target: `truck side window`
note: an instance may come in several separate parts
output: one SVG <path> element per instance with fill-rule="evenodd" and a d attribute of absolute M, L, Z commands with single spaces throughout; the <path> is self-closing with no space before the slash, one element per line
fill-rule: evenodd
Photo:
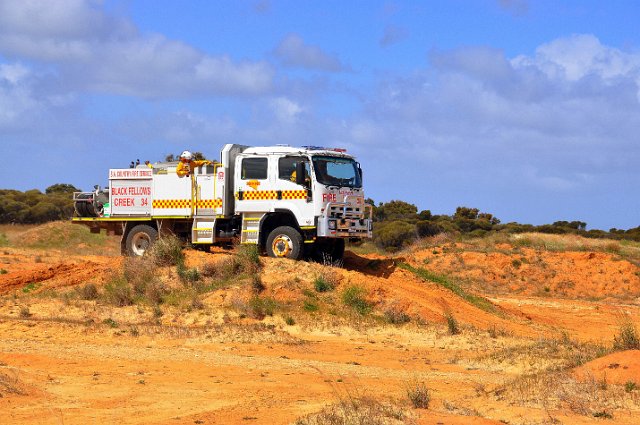
<path fill-rule="evenodd" d="M 278 178 L 285 180 L 295 181 L 295 177 L 294 173 L 296 170 L 296 164 L 299 162 L 305 162 L 305 166 L 308 176 L 310 171 L 309 163 L 307 159 L 302 157 L 281 157 L 278 162 Z"/>
<path fill-rule="evenodd" d="M 268 158 L 242 158 L 241 175 L 242 180 L 248 180 L 253 179 L 262 180 L 267 179 L 268 162 Z"/>

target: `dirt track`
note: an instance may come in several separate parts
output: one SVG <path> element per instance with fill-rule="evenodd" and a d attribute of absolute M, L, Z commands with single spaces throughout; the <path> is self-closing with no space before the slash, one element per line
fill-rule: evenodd
<path fill-rule="evenodd" d="M 574 340 L 610 343 L 624 318 L 632 318 L 640 326 L 640 283 L 637 266 L 601 253 L 524 252 L 520 257 L 541 257 L 540 262 L 525 262 L 529 270 L 507 270 L 513 274 L 522 273 L 528 280 L 517 280 L 522 290 L 507 291 L 496 269 L 505 272 L 514 259 L 501 259 L 504 254 L 448 253 L 421 250 L 396 258 L 349 254 L 344 269 L 337 270 L 341 284 L 365 287 L 378 312 L 391 305 L 420 320 L 401 326 L 354 317 L 352 322 L 322 313 L 291 312 L 297 324 L 286 325 L 281 313 L 258 321 L 229 314 L 233 290 L 216 291 L 205 298 L 205 309 L 193 311 L 168 310 L 156 324 L 150 309 L 134 306 L 118 308 L 93 301 L 66 300 L 49 292 L 50 288 L 60 292 L 90 281 L 100 286 L 122 259 L 115 256 L 86 256 L 6 247 L 0 257 L 5 274 L 0 275 L 0 401 L 0 415 L 11 423 L 73 424 L 77 423 L 286 424 L 338 401 L 365 395 L 404 407 L 416 423 L 433 424 L 548 423 L 551 417 L 565 423 L 594 423 L 596 409 L 612 413 L 614 423 L 636 424 L 640 413 L 638 392 L 613 391 L 630 380 L 640 385 L 638 351 L 615 353 L 613 360 L 601 359 L 579 370 L 598 377 L 615 363 L 615 381 L 585 410 L 519 401 L 510 382 L 547 364 L 549 359 L 530 357 L 528 347 L 565 334 Z M 283 303 L 302 302 L 304 289 L 324 266 L 263 258 L 262 280 L 268 293 Z M 439 270 L 463 279 L 473 274 L 466 287 L 485 296 L 496 309 L 485 312 L 437 284 L 423 280 L 397 265 L 404 263 L 432 268 L 435 261 Z M 407 387 L 418 380 L 427 383 L 433 395 L 430 410 L 411 409 L 405 395 Z M 187 264 L 194 266 L 226 257 L 228 252 L 205 253 L 189 251 Z M 552 283 L 549 292 L 539 292 L 551 268 L 556 282 L 572 279 L 571 291 L 560 291 Z M 447 335 L 444 313 L 454 314 L 463 328 L 462 335 Z M 624 291 L 599 283 L 616 279 L 626 284 Z M 477 290 L 485 281 L 492 282 L 482 294 Z M 463 268 L 456 256 L 463 256 Z"/>

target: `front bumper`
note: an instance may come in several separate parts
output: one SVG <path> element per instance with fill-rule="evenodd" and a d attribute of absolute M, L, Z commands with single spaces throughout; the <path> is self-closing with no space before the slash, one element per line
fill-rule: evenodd
<path fill-rule="evenodd" d="M 372 206 L 367 204 L 359 205 L 346 202 L 330 202 L 325 205 L 322 215 L 318 216 L 317 231 L 317 237 L 342 238 L 372 238 Z"/>

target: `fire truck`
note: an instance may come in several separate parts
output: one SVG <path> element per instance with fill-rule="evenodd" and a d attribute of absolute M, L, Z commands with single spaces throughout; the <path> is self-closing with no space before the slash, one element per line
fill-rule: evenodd
<path fill-rule="evenodd" d="M 104 229 L 111 234 L 121 235 L 121 250 L 124 255 L 141 256 L 161 235 L 174 234 L 198 248 L 209 250 L 209 246 L 233 243 L 254 244 L 270 256 L 298 259 L 311 255 L 335 261 L 342 258 L 346 240 L 363 240 L 372 236 L 372 206 L 365 202 L 360 164 L 343 149 L 316 147 L 291 147 L 287 146 L 253 147 L 228 143 L 221 151 L 220 160 L 196 168 L 190 175 L 181 177 L 176 172 L 178 162 L 165 162 L 125 169 L 110 169 L 108 188 L 74 194 L 75 215 L 72 222 L 87 225 L 95 234 Z"/>

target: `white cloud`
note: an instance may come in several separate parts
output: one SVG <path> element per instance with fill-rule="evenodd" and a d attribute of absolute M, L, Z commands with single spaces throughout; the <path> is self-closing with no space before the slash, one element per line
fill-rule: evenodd
<path fill-rule="evenodd" d="M 271 100 L 270 104 L 276 117 L 282 122 L 287 123 L 291 123 L 295 121 L 300 115 L 304 110 L 298 103 L 290 99 L 284 97 L 280 97 Z"/>
<path fill-rule="evenodd" d="M 46 67 L 53 67 L 58 75 L 60 86 L 70 90 L 87 90 L 152 98 L 200 96 L 256 95 L 271 91 L 273 71 L 265 61 L 237 62 L 226 56 L 212 56 L 181 42 L 169 39 L 159 34 L 140 34 L 132 23 L 125 19 L 109 16 L 102 8 L 102 2 L 86 0 L 32 0 L 16 2 L 0 0 L 0 54 L 39 62 Z"/>
<path fill-rule="evenodd" d="M 539 47 L 536 51 L 535 57 L 519 56 L 512 60 L 514 67 L 523 68 L 530 66 L 536 68 L 544 73 L 551 79 L 563 79 L 574 82 L 588 76 L 597 76 L 609 82 L 618 78 L 626 78 L 631 75 L 640 75 L 640 55 L 636 54 L 626 53 L 618 49 L 602 45 L 596 36 L 586 34 L 581 34 L 555 40 Z"/>
<path fill-rule="evenodd" d="M 296 34 L 290 34 L 284 38 L 276 48 L 274 54 L 281 60 L 284 65 L 331 72 L 340 72 L 346 69 L 339 59 L 325 52 L 319 47 L 306 44 L 302 38 Z"/>

